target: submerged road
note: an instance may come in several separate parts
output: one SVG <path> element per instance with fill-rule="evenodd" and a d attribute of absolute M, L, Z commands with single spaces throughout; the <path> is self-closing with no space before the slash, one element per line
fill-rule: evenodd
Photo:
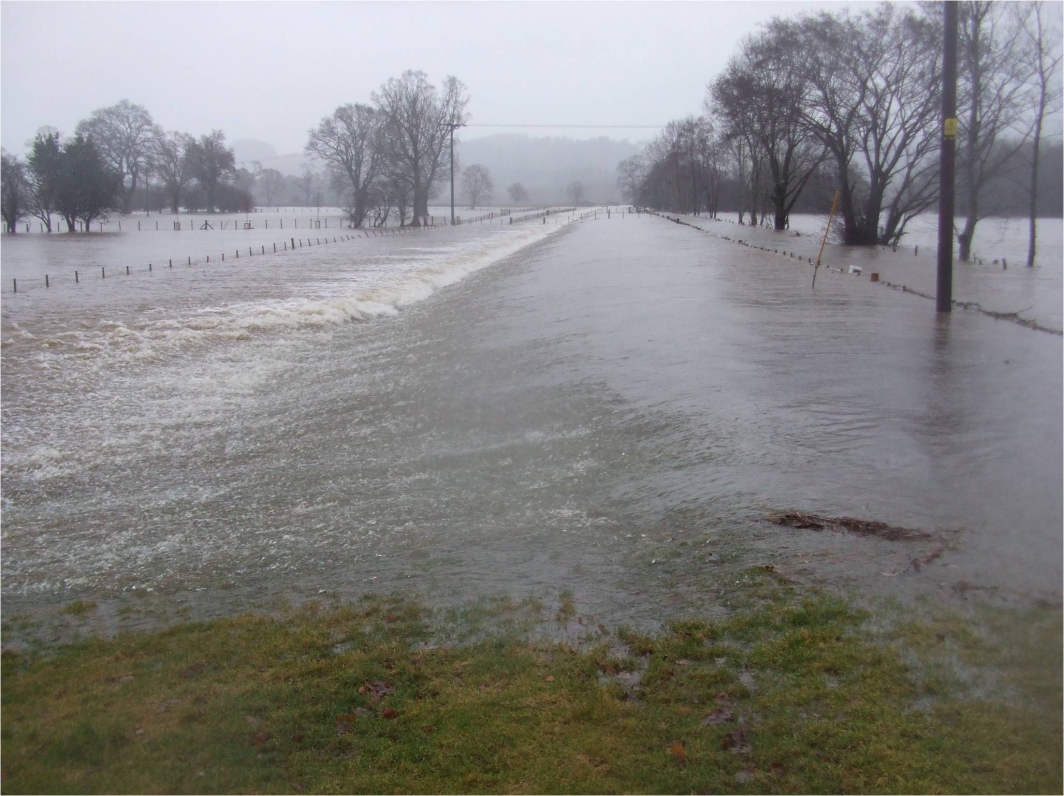
<path fill-rule="evenodd" d="M 5 507 L 5 610 L 32 610 L 87 595 L 109 606 L 100 619 L 142 611 L 205 616 L 259 606 L 272 598 L 350 597 L 368 590 L 412 589 L 439 605 L 502 592 L 548 598 L 568 588 L 582 610 L 605 621 L 651 625 L 665 616 L 715 609 L 725 580 L 748 564 L 770 564 L 795 577 L 880 593 L 1060 600 L 1062 540 L 1062 339 L 964 311 L 937 318 L 927 302 L 837 274 L 822 274 L 811 291 L 807 272 L 774 255 L 747 250 L 651 216 L 604 217 L 600 212 L 393 316 L 317 332 L 235 345 L 197 364 L 213 378 L 183 382 L 175 370 L 167 383 L 203 408 L 113 463 L 146 477 L 99 478 L 98 470 L 36 487 L 15 478 L 16 496 Z M 927 540 L 906 542 L 772 526 L 765 515 L 788 509 L 877 520 L 928 532 Z M 269 367 L 247 378 L 245 357 L 268 357 Z M 130 597 L 151 590 L 152 601 Z"/>

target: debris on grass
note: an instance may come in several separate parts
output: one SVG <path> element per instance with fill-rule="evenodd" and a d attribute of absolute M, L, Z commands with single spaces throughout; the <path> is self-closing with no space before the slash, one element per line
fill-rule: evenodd
<path fill-rule="evenodd" d="M 919 530 L 890 525 L 879 521 L 865 520 L 849 517 L 828 517 L 815 514 L 795 511 L 786 511 L 769 515 L 766 519 L 777 525 L 803 530 L 823 530 L 852 533 L 864 536 L 874 536 L 890 541 L 910 541 L 927 540 L 933 538 L 932 534 Z"/>

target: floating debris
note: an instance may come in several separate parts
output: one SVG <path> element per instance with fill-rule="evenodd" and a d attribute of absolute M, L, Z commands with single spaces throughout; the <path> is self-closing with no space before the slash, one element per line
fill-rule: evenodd
<path fill-rule="evenodd" d="M 882 522 L 866 520 L 849 517 L 839 517 L 835 518 L 793 511 L 788 511 L 767 516 L 768 521 L 778 525 L 791 527 L 796 529 L 823 530 L 853 533 L 866 536 L 875 536 L 891 541 L 903 541 L 932 539 L 932 534 L 923 531 L 890 525 Z"/>

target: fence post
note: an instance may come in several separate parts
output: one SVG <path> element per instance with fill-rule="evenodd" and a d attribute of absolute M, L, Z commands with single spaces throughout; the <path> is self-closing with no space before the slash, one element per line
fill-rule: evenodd
<path fill-rule="evenodd" d="M 291 248 L 295 249 L 295 241 L 294 237 L 292 238 L 291 239 Z"/>
<path fill-rule="evenodd" d="M 49 276 L 46 274 L 45 276 L 46 288 L 49 288 L 50 286 Z"/>
<path fill-rule="evenodd" d="M 106 278 L 105 271 L 105 267 L 101 267 L 101 278 L 104 279 Z"/>
<path fill-rule="evenodd" d="M 79 276 L 78 271 L 75 271 L 75 282 L 78 283 L 79 283 Z"/>
<path fill-rule="evenodd" d="M 13 279 L 13 292 L 17 294 L 17 279 Z"/>

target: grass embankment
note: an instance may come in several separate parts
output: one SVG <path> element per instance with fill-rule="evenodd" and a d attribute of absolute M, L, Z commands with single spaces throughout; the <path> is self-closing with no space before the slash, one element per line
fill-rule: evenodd
<path fill-rule="evenodd" d="M 1010 615 L 986 613 L 979 635 L 954 618 L 904 621 L 876 642 L 868 640 L 867 617 L 832 596 L 798 591 L 761 570 L 745 578 L 746 608 L 718 622 L 680 621 L 653 637 L 593 628 L 580 648 L 493 635 L 460 646 L 425 646 L 435 636 L 426 611 L 403 599 L 367 598 L 354 606 L 303 608 L 281 618 L 246 616 L 105 641 L 86 641 L 35 655 L 5 655 L 2 667 L 3 792 L 817 792 L 1061 792 L 1061 628 L 1058 608 Z M 565 599 L 556 615 L 535 603 L 500 600 L 479 605 L 485 615 L 543 614 L 544 622 L 564 621 L 575 608 Z"/>

